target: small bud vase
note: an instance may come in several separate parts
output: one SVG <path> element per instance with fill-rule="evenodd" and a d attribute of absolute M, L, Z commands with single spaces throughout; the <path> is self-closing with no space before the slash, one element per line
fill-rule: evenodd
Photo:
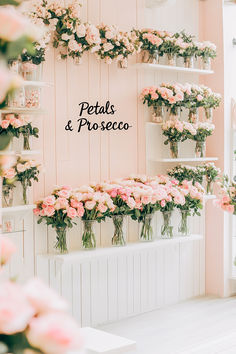
<path fill-rule="evenodd" d="M 139 230 L 139 237 L 140 241 L 152 241 L 153 239 L 153 229 L 152 225 L 153 215 L 155 214 L 151 213 L 153 214 L 148 214 L 144 215 L 142 221 L 140 221 Z"/>
<path fill-rule="evenodd" d="M 60 254 L 64 254 L 68 252 L 66 238 L 66 227 L 58 227 L 60 226 L 56 227 L 56 241 L 55 248 Z"/>
<path fill-rule="evenodd" d="M 82 244 L 84 249 L 95 249 L 96 247 L 95 227 L 96 220 L 82 220 L 83 224 L 83 225 Z"/>
<path fill-rule="evenodd" d="M 191 57 L 187 56 L 189 57 L 184 57 L 184 67 L 187 68 L 192 68 L 190 69 L 194 68 L 194 56 L 189 56 Z"/>
<path fill-rule="evenodd" d="M 188 236 L 190 234 L 189 231 L 189 226 L 188 221 L 189 211 L 187 210 L 182 210 L 180 211 L 181 215 L 181 218 L 180 223 L 178 228 L 178 232 L 180 236 Z"/>
<path fill-rule="evenodd" d="M 161 228 L 161 238 L 166 239 L 172 238 L 173 236 L 173 226 L 171 224 L 171 220 L 172 212 L 170 211 L 164 211 L 163 213 L 162 211 L 163 223 L 163 224 Z"/>
<path fill-rule="evenodd" d="M 112 239 L 112 245 L 115 246 L 125 246 L 126 244 L 126 225 L 125 220 L 126 222 L 126 216 L 124 215 L 115 215 L 112 217 L 114 228 L 114 233 Z"/>
<path fill-rule="evenodd" d="M 174 141 L 170 141 L 170 157 L 174 159 L 177 158 L 178 158 L 179 148 L 178 142 Z"/>
<path fill-rule="evenodd" d="M 213 120 L 213 108 L 204 108 L 205 114 L 205 120 L 209 122 L 212 122 Z"/>
<path fill-rule="evenodd" d="M 159 56 L 158 51 L 157 51 L 153 53 L 151 53 L 147 50 L 143 50 L 141 53 L 141 59 L 142 63 L 157 64 L 159 64 Z"/>
<path fill-rule="evenodd" d="M 195 157 L 198 158 L 204 158 L 206 154 L 206 141 L 196 141 L 195 152 Z"/>
<path fill-rule="evenodd" d="M 156 123 L 163 123 L 164 119 L 164 107 L 159 105 L 157 106 L 153 106 L 153 108 L 152 121 Z"/>
<path fill-rule="evenodd" d="M 209 195 L 213 195 L 214 184 L 213 181 L 212 181 L 207 178 L 206 179 L 206 193 Z"/>
<path fill-rule="evenodd" d="M 189 110 L 188 119 L 190 123 L 197 123 L 199 119 L 198 109 L 196 108 L 190 108 Z"/>

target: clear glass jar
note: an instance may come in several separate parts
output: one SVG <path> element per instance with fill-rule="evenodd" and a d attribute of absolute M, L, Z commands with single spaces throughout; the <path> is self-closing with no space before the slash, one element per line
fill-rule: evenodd
<path fill-rule="evenodd" d="M 96 220 L 82 220 L 83 224 L 82 244 L 82 245 L 84 249 L 95 249 L 96 247 L 95 227 Z"/>
<path fill-rule="evenodd" d="M 211 59 L 210 57 L 204 58 L 206 57 L 202 57 L 201 66 L 202 70 L 211 70 Z"/>
<path fill-rule="evenodd" d="M 189 122 L 193 123 L 197 123 L 199 119 L 199 115 L 198 110 L 197 108 L 190 108 L 189 111 L 188 118 Z"/>
<path fill-rule="evenodd" d="M 60 254 L 64 254 L 68 252 L 66 238 L 66 227 L 58 227 L 60 226 L 56 227 L 56 241 L 55 248 Z"/>
<path fill-rule="evenodd" d="M 28 205 L 29 204 L 28 191 L 28 185 L 26 180 L 25 180 L 21 182 L 22 186 L 22 190 L 23 194 L 22 193 L 23 201 L 24 205 Z"/>
<path fill-rule="evenodd" d="M 23 150 L 31 150 L 30 147 L 30 137 L 29 133 L 23 133 Z"/>
<path fill-rule="evenodd" d="M 177 58 L 176 54 L 170 53 L 166 53 L 166 61 L 167 65 L 172 66 L 176 66 L 177 64 Z"/>
<path fill-rule="evenodd" d="M 192 68 L 190 69 L 194 68 L 194 56 L 190 56 L 192 57 L 184 57 L 184 67 L 187 68 Z"/>
<path fill-rule="evenodd" d="M 158 123 L 162 123 L 164 120 L 164 107 L 159 105 L 155 105 L 157 106 L 152 106 L 153 110 L 152 119 L 153 122 Z"/>
<path fill-rule="evenodd" d="M 114 228 L 114 233 L 112 239 L 112 245 L 115 246 L 125 246 L 126 244 L 127 234 L 127 230 L 126 219 L 127 219 L 126 215 L 115 215 L 112 217 Z"/>
<path fill-rule="evenodd" d="M 189 220 L 188 215 L 189 217 L 189 211 L 187 210 L 180 210 L 181 218 L 180 223 L 178 227 L 178 232 L 180 236 L 188 236 L 190 234 L 189 229 Z"/>
<path fill-rule="evenodd" d="M 27 62 L 23 62 L 21 65 L 21 76 L 25 79 L 23 80 L 32 81 L 41 81 L 42 79 L 42 64 L 37 65 L 32 63 L 33 62 L 29 61 Z"/>
<path fill-rule="evenodd" d="M 209 122 L 212 122 L 213 120 L 213 108 L 204 108 L 205 114 L 205 120 Z"/>
<path fill-rule="evenodd" d="M 8 63 L 9 71 L 10 69 L 11 73 L 18 75 L 20 72 L 21 64 L 19 60 L 10 60 Z"/>
<path fill-rule="evenodd" d="M 75 65 L 79 65 L 83 62 L 82 61 L 81 57 L 75 57 L 74 56 L 73 61 Z"/>
<path fill-rule="evenodd" d="M 8 97 L 7 101 L 8 107 L 23 108 L 25 107 L 25 91 L 24 87 L 23 87 L 16 89 L 16 90 L 8 95 Z"/>
<path fill-rule="evenodd" d="M 178 142 L 174 141 L 170 141 L 170 157 L 174 159 L 177 158 L 178 158 L 179 149 L 179 145 Z"/>
<path fill-rule="evenodd" d="M 128 62 L 127 58 L 123 58 L 122 60 L 118 60 L 117 62 L 118 68 L 125 69 L 129 68 L 128 67 Z"/>
<path fill-rule="evenodd" d="M 155 51 L 155 52 L 151 54 L 148 50 L 143 50 L 141 53 L 141 59 L 142 63 L 159 64 L 159 55 L 158 51 Z"/>
<path fill-rule="evenodd" d="M 13 204 L 13 200 L 14 194 L 12 185 L 9 186 L 4 184 L 2 187 L 2 197 L 3 207 L 11 207 Z"/>
<path fill-rule="evenodd" d="M 28 86 L 26 87 L 25 88 L 25 107 L 28 108 L 36 109 L 40 109 L 41 105 L 41 88 L 39 87 Z"/>
<path fill-rule="evenodd" d="M 176 106 L 170 108 L 169 119 L 171 120 L 175 120 L 180 119 L 181 111 L 180 107 Z"/>
<path fill-rule="evenodd" d="M 206 154 L 206 141 L 196 141 L 195 152 L 195 157 L 198 158 L 204 158 Z"/>
<path fill-rule="evenodd" d="M 214 183 L 214 182 L 207 178 L 206 179 L 206 193 L 209 195 L 213 195 Z"/>
<path fill-rule="evenodd" d="M 154 214 L 152 213 L 153 214 L 148 214 L 144 215 L 142 221 L 139 222 L 139 237 L 140 241 L 153 241 L 153 228 L 152 223 Z"/>
<path fill-rule="evenodd" d="M 173 237 L 173 226 L 171 224 L 172 211 L 164 211 L 163 213 L 162 211 L 163 223 L 161 227 L 161 238 L 166 239 L 166 238 L 168 239 Z"/>

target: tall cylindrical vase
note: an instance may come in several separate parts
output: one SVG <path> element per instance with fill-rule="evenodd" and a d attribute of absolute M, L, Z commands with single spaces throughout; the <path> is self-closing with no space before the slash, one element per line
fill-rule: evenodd
<path fill-rule="evenodd" d="M 82 244 L 84 249 L 95 249 L 96 247 L 95 227 L 96 220 L 82 220 L 83 224 L 83 225 Z"/>
<path fill-rule="evenodd" d="M 126 217 L 125 215 L 115 215 L 112 217 L 114 228 L 114 233 L 112 239 L 112 245 L 115 246 L 125 246 L 126 244 L 126 227 L 125 223 Z"/>
<path fill-rule="evenodd" d="M 213 120 L 213 108 L 204 108 L 205 114 L 205 120 L 209 122 L 212 122 Z"/>
<path fill-rule="evenodd" d="M 58 227 L 60 226 L 56 227 L 56 242 L 55 247 L 56 249 L 59 253 L 64 254 L 68 252 L 66 238 L 66 227 Z"/>
<path fill-rule="evenodd" d="M 207 178 L 206 181 L 207 182 L 206 187 L 206 191 L 208 195 L 212 195 L 213 193 L 214 185 L 213 181 L 212 181 Z"/>
<path fill-rule="evenodd" d="M 194 56 L 187 56 L 189 57 L 184 57 L 184 67 L 187 68 L 194 68 Z"/>
<path fill-rule="evenodd" d="M 199 117 L 198 113 L 198 109 L 196 108 L 190 108 L 189 111 L 188 118 L 189 122 L 193 123 L 197 123 L 198 121 L 198 117 Z"/>
<path fill-rule="evenodd" d="M 173 236 L 173 226 L 171 224 L 171 220 L 172 212 L 170 211 L 163 211 L 162 214 L 163 220 L 163 224 L 161 228 L 161 238 L 165 239 L 168 238 L 172 238 Z"/>
<path fill-rule="evenodd" d="M 174 141 L 170 141 L 170 157 L 174 159 L 177 158 L 178 158 L 179 149 L 178 142 Z"/>
<path fill-rule="evenodd" d="M 189 228 L 188 221 L 189 211 L 187 210 L 182 210 L 180 212 L 181 214 L 181 218 L 180 223 L 178 228 L 178 232 L 180 236 L 185 236 L 189 235 Z"/>
<path fill-rule="evenodd" d="M 28 197 L 28 192 L 27 194 L 28 190 L 28 184 L 26 180 L 25 180 L 21 182 L 22 186 L 23 194 L 22 193 L 23 198 L 23 202 L 25 205 L 29 204 Z"/>
<path fill-rule="evenodd" d="M 196 141 L 195 152 L 195 157 L 198 158 L 204 158 L 206 154 L 206 142 L 204 141 Z"/>
<path fill-rule="evenodd" d="M 209 57 L 203 57 L 202 59 L 202 63 L 201 68 L 204 70 L 211 70 L 211 58 Z"/>
<path fill-rule="evenodd" d="M 30 150 L 30 137 L 29 133 L 24 133 L 23 136 L 23 149 L 26 150 Z"/>
<path fill-rule="evenodd" d="M 152 241 L 153 239 L 153 229 L 152 225 L 153 215 L 155 214 L 151 213 L 153 214 L 148 214 L 144 215 L 142 219 L 139 223 L 140 223 L 139 239 L 142 241 Z"/>

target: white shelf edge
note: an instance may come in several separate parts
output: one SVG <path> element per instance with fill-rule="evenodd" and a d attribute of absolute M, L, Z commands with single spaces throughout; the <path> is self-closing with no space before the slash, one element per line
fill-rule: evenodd
<path fill-rule="evenodd" d="M 9 113 L 16 113 L 29 114 L 42 115 L 46 113 L 46 111 L 39 109 L 20 108 L 16 107 L 5 107 L 7 108 L 0 109 L 0 113 L 6 114 Z"/>
<path fill-rule="evenodd" d="M 16 212 L 21 212 L 33 210 L 36 206 L 35 204 L 31 204 L 29 205 L 22 205 L 14 206 L 10 207 L 0 208 L 0 213 L 4 214 L 8 214 Z"/>
<path fill-rule="evenodd" d="M 135 65 L 139 68 L 146 69 L 152 69 L 166 71 L 181 72 L 194 74 L 207 75 L 212 74 L 215 72 L 212 70 L 204 70 L 195 68 L 191 69 L 192 68 L 187 68 L 176 66 L 172 66 L 157 64 L 139 63 Z"/>
<path fill-rule="evenodd" d="M 48 259 L 58 259 L 64 261 L 64 260 L 68 261 L 72 261 L 76 259 L 80 261 L 80 260 L 88 258 L 95 257 L 107 256 L 134 251 L 141 251 L 145 249 L 148 249 L 156 247 L 161 247 L 165 245 L 171 244 L 188 242 L 203 239 L 203 235 L 197 234 L 191 234 L 193 235 L 183 237 L 175 236 L 170 239 L 161 239 L 159 238 L 151 242 L 128 243 L 125 247 L 120 247 L 98 248 L 94 250 L 81 250 L 62 255 L 54 254 L 41 254 L 37 257 L 42 257 Z"/>
<path fill-rule="evenodd" d="M 6 150 L 7 151 L 2 150 L 4 151 L 0 151 L 0 156 L 3 155 L 11 155 L 9 156 L 17 155 L 28 156 L 33 155 L 37 155 L 41 154 L 41 151 L 39 150 L 31 150 L 27 151 L 29 150 L 14 151 L 10 151 Z"/>
<path fill-rule="evenodd" d="M 212 161 L 216 161 L 219 159 L 216 157 L 210 157 L 198 158 L 194 158 L 188 157 L 190 158 L 178 158 L 174 159 L 170 158 L 164 158 L 152 159 L 148 159 L 148 161 L 155 162 L 171 163 L 186 162 L 203 162 Z"/>
<path fill-rule="evenodd" d="M 22 86 L 27 87 L 34 87 L 32 86 L 39 87 L 51 87 L 54 85 L 51 83 L 40 81 L 29 81 L 25 80 L 24 79 L 23 84 Z"/>

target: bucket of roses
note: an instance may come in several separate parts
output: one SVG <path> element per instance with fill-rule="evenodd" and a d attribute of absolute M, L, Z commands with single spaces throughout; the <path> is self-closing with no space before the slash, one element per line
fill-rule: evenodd
<path fill-rule="evenodd" d="M 42 223 L 44 221 L 47 225 L 52 227 L 56 232 L 56 239 L 55 248 L 58 252 L 63 254 L 68 252 L 66 236 L 67 230 L 73 227 L 75 218 L 84 216 L 84 210 L 83 203 L 80 201 L 78 199 L 69 186 L 63 186 L 54 190 L 50 195 L 46 197 L 42 200 L 36 203 L 36 207 L 34 210 L 34 214 L 39 217 L 38 224 Z"/>

